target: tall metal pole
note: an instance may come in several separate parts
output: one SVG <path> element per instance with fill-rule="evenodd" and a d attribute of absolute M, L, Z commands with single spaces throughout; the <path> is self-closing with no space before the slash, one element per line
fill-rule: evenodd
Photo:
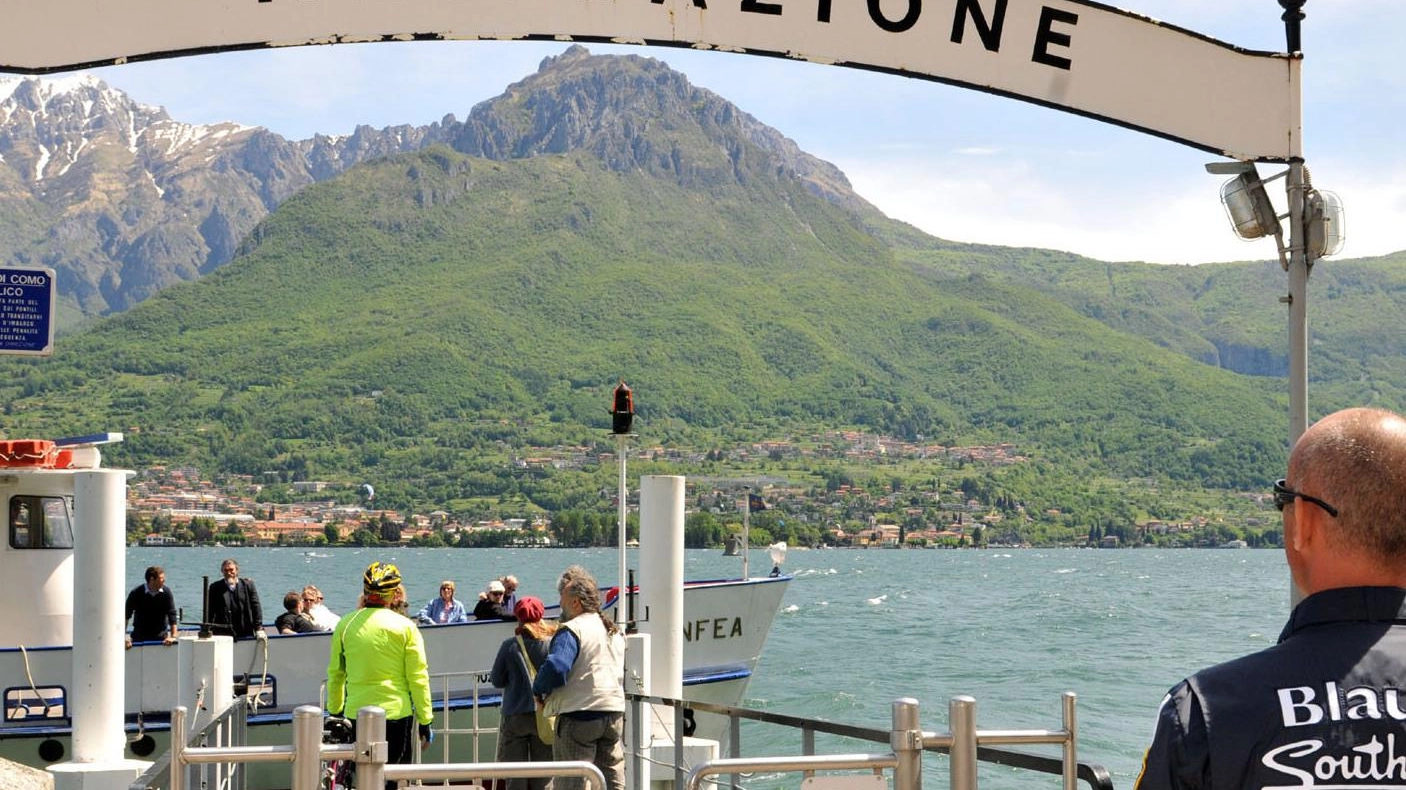
<path fill-rule="evenodd" d="M 1290 234 L 1288 279 L 1289 337 L 1289 401 L 1290 421 L 1289 444 L 1291 448 L 1307 428 L 1307 365 L 1308 361 L 1307 288 L 1312 261 L 1309 254 L 1307 236 L 1305 175 L 1303 161 L 1290 162 L 1287 178 Z"/>
<path fill-rule="evenodd" d="M 627 487 L 626 464 L 628 434 L 617 434 L 618 485 L 618 553 L 619 591 L 617 595 L 616 622 L 626 623 L 624 603 L 628 596 L 627 561 L 626 553 L 627 535 L 627 502 L 628 492 Z"/>
<path fill-rule="evenodd" d="M 1307 427 L 1307 337 L 1307 284 L 1313 261 L 1308 242 L 1307 176 L 1302 158 L 1290 161 L 1286 184 L 1289 206 L 1290 242 L 1288 270 L 1289 342 L 1289 400 L 1290 418 L 1289 445 L 1291 449 Z M 1307 0 L 1278 0 L 1284 11 L 1281 18 L 1285 26 L 1286 52 L 1294 55 L 1302 53 L 1301 22 L 1306 17 L 1302 9 Z M 1301 128 L 1301 120 L 1295 125 Z"/>
<path fill-rule="evenodd" d="M 1308 359 L 1307 296 L 1309 275 L 1314 261 L 1308 242 L 1308 220 L 1306 172 L 1302 161 L 1290 162 L 1287 178 L 1287 188 L 1289 200 L 1290 248 L 1288 276 L 1289 290 L 1288 300 L 1289 314 L 1289 409 L 1290 415 L 1289 448 L 1293 447 L 1308 425 L 1307 402 L 1307 371 Z M 1292 610 L 1304 597 L 1290 577 L 1290 604 Z"/>
<path fill-rule="evenodd" d="M 1309 275 L 1314 261 L 1309 249 L 1307 175 L 1302 157 L 1290 161 L 1286 184 L 1289 202 L 1290 243 L 1288 271 L 1289 341 L 1289 409 L 1290 413 L 1289 448 L 1293 447 L 1308 426 L 1307 393 L 1308 333 L 1307 324 L 1307 288 Z M 1302 10 L 1306 0 L 1278 0 L 1284 11 L 1281 18 L 1285 25 L 1286 49 L 1291 56 L 1302 54 L 1301 23 L 1305 16 Z M 1301 601 L 1303 596 L 1290 578 L 1290 601 L 1291 609 Z M 1302 125 L 1300 116 L 1294 123 L 1300 139 Z"/>

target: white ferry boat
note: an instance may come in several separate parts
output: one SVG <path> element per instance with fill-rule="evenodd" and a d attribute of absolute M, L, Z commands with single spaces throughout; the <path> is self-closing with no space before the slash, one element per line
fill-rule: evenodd
<path fill-rule="evenodd" d="M 74 758 L 75 720 L 109 703 L 104 685 L 85 680 L 85 671 L 105 645 L 120 644 L 124 637 L 122 612 L 125 546 L 119 533 L 107 558 L 83 559 L 84 541 L 109 542 L 93 533 L 120 531 L 125 513 L 96 519 L 85 511 L 81 495 L 75 512 L 75 480 L 100 465 L 96 449 L 23 448 L 6 441 L 0 451 L 0 494 L 8 506 L 7 540 L 0 547 L 0 574 L 11 594 L 11 604 L 0 609 L 0 686 L 4 714 L 0 721 L 0 757 L 39 768 Z M 733 706 L 741 700 L 790 579 L 777 577 L 689 582 L 684 585 L 684 698 Z M 437 729 L 454 733 L 483 732 L 483 737 L 451 736 L 454 760 L 492 759 L 500 693 L 484 680 L 502 641 L 513 633 L 514 622 L 482 621 L 422 627 L 431 670 Z M 235 692 L 251 698 L 247 742 L 254 745 L 288 743 L 293 711 L 300 705 L 322 705 L 331 633 L 311 633 L 234 641 L 228 672 Z M 202 641 L 195 630 L 182 630 L 180 644 L 140 643 L 123 652 L 123 713 L 127 759 L 149 759 L 166 750 L 171 710 L 180 705 L 191 711 L 196 727 L 227 705 L 206 695 L 229 684 L 207 683 L 191 676 L 192 652 Z M 100 623 L 75 647 L 73 629 Z M 614 587 L 605 592 L 609 606 L 620 602 Z M 112 505 L 125 512 L 125 501 L 117 497 Z M 91 576 L 108 579 L 106 590 Z M 711 729 L 701 722 L 700 736 Z"/>

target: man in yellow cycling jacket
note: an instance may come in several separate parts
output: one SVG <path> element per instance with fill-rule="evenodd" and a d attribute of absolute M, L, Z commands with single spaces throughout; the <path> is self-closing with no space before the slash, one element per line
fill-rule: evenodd
<path fill-rule="evenodd" d="M 406 595 L 398 568 L 392 564 L 373 562 L 364 573 L 361 607 L 341 618 L 333 634 L 327 676 L 327 708 L 331 715 L 346 715 L 354 719 L 359 708 L 373 704 L 385 710 L 389 763 L 409 763 L 412 755 L 411 745 L 417 719 L 421 739 L 428 742 L 433 715 L 426 656 L 421 634 L 412 621 L 391 608 Z M 388 781 L 387 790 L 394 786 Z"/>

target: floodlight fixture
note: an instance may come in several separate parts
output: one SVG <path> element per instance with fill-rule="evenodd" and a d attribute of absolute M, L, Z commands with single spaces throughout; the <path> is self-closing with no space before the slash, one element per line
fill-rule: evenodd
<path fill-rule="evenodd" d="M 1313 190 L 1308 197 L 1309 220 L 1308 227 L 1308 246 L 1314 258 L 1331 256 L 1341 251 L 1346 239 L 1345 214 L 1342 202 L 1337 194 L 1329 191 Z"/>
<path fill-rule="evenodd" d="M 1234 174 L 1233 178 L 1223 184 L 1221 188 L 1221 200 L 1236 234 L 1242 239 L 1251 240 L 1269 236 L 1279 237 L 1281 228 L 1277 214 L 1253 163 L 1249 162 L 1218 162 L 1205 165 L 1207 171 L 1213 174 Z"/>

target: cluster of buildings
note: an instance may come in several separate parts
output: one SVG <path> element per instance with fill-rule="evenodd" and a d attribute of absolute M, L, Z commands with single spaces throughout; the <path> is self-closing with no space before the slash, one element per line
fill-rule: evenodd
<path fill-rule="evenodd" d="M 519 518 L 487 520 L 465 525 L 454 520 L 451 514 L 441 510 L 404 517 L 396 511 L 326 500 L 275 504 L 257 501 L 262 487 L 249 476 L 231 476 L 222 486 L 201 478 L 194 468 L 154 466 L 143 471 L 129 484 L 128 512 L 137 523 L 157 526 L 141 538 L 146 545 L 166 545 L 186 542 L 180 534 L 190 532 L 192 524 L 214 523 L 214 536 L 223 541 L 237 541 L 246 545 L 301 544 L 323 540 L 345 542 L 358 531 L 367 530 L 382 536 L 384 524 L 395 524 L 403 543 L 433 534 L 454 535 L 463 530 L 494 530 L 518 532 L 529 529 L 545 530 L 545 519 L 534 522 Z M 319 481 L 293 482 L 294 490 L 304 494 L 325 492 L 332 484 Z"/>

